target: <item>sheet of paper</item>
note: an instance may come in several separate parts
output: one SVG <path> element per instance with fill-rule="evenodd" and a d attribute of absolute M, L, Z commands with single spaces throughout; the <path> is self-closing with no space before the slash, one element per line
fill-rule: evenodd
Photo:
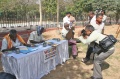
<path fill-rule="evenodd" d="M 19 49 L 22 50 L 27 50 L 29 49 L 25 46 L 20 46 Z"/>

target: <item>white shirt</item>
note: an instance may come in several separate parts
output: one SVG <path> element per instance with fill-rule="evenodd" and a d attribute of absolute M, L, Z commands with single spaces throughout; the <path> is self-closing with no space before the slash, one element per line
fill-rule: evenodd
<path fill-rule="evenodd" d="M 30 41 L 30 40 L 39 41 L 37 42 L 44 40 L 43 36 L 42 35 L 38 36 L 37 31 L 32 31 L 34 32 L 31 32 L 27 43 L 30 44 L 31 44 Z"/>
<path fill-rule="evenodd" d="M 79 39 L 82 43 L 86 44 L 90 44 L 90 43 L 95 41 L 98 45 L 99 44 L 99 40 L 100 41 L 106 37 L 107 36 L 100 33 L 96 32 L 98 31 L 93 31 L 87 39 L 84 39 L 83 36 L 80 36 Z M 110 50 L 114 48 L 114 45 L 111 49 L 110 47 Z"/>
<path fill-rule="evenodd" d="M 104 22 L 107 18 L 106 14 L 105 16 L 104 14 L 103 17 L 102 21 Z M 94 15 L 94 17 L 90 20 L 94 22 L 95 20 L 96 22 L 96 15 Z"/>
<path fill-rule="evenodd" d="M 1 51 L 7 49 L 8 47 L 8 43 L 6 39 L 4 38 L 2 41 Z M 17 38 L 15 42 L 11 40 L 12 41 L 12 45 L 15 47 L 17 47 L 23 45 Z"/>
<path fill-rule="evenodd" d="M 99 44 L 99 40 L 100 41 L 107 36 L 100 33 L 96 32 L 98 31 L 93 31 L 87 39 L 84 39 L 82 35 L 81 37 L 80 35 L 79 40 L 81 40 L 81 42 L 85 43 L 83 44 L 88 44 L 95 41 L 95 42 Z"/>
<path fill-rule="evenodd" d="M 65 23 L 70 24 L 70 18 L 67 16 L 66 15 L 63 19 L 63 24 L 62 35 L 66 36 L 66 35 L 68 32 L 69 31 L 65 29 L 64 24 Z"/>
<path fill-rule="evenodd" d="M 105 16 L 104 14 L 103 17 L 102 21 L 105 22 L 107 18 L 106 14 Z"/>
<path fill-rule="evenodd" d="M 102 22 L 99 26 L 96 22 L 96 16 L 94 16 L 91 21 L 90 23 L 98 33 L 102 33 L 102 31 L 104 28 L 104 23 Z"/>
<path fill-rule="evenodd" d="M 91 24 L 91 22 L 95 22 L 96 20 L 96 15 L 94 15 L 90 22 Z"/>

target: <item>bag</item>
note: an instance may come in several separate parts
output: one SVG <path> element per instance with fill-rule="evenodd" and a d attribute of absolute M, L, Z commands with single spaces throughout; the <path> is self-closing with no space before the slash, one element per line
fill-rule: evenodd
<path fill-rule="evenodd" d="M 99 44 L 95 43 L 94 48 L 94 52 L 98 54 L 98 55 L 102 52 L 107 52 L 117 41 L 117 39 L 112 35 L 108 35 L 108 36 L 103 39 L 104 40 L 99 41 Z"/>
<path fill-rule="evenodd" d="M 99 42 L 99 46 L 103 49 L 103 52 L 105 52 L 109 50 L 117 41 L 117 39 L 112 35 L 108 35 L 108 36 L 104 38 L 104 39 Z"/>

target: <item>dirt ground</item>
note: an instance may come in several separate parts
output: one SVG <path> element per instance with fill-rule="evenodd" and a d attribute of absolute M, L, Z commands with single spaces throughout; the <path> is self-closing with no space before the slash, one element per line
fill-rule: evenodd
<path fill-rule="evenodd" d="M 81 44 L 83 43 L 79 43 L 77 44 L 78 48 L 78 56 L 76 60 L 72 59 L 72 57 L 67 61 L 66 61 L 64 65 L 58 65 L 56 68 L 56 70 L 52 70 L 49 74 L 45 75 L 42 79 L 90 79 L 90 75 L 91 77 L 93 72 L 91 69 L 93 68 L 93 64 L 92 60 L 89 62 L 85 64 L 86 63 L 81 62 L 81 59 L 85 57 L 87 48 L 87 45 Z M 120 61 L 119 63 L 120 59 L 120 43 L 116 43 L 115 47 L 115 51 L 114 54 L 113 54 L 108 58 L 107 58 L 103 64 L 102 70 L 103 78 L 106 79 L 120 79 Z M 43 34 L 46 39 L 58 38 L 62 38 L 60 34 L 59 34 L 57 30 L 52 30 L 48 32 L 46 32 Z M 118 25 L 113 25 L 109 26 L 105 26 L 105 33 L 108 34 L 114 34 L 112 35 L 116 36 L 116 31 L 118 27 Z M 75 38 L 78 38 L 78 31 L 84 28 L 81 26 L 80 26 L 76 28 L 75 33 Z M 0 64 L 0 71 L 2 71 L 2 67 Z M 118 38 L 120 41 L 120 34 Z M 92 59 L 92 56 L 91 57 Z"/>

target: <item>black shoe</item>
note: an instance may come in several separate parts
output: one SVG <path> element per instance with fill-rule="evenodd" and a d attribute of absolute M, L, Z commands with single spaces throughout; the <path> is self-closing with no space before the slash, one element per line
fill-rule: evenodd
<path fill-rule="evenodd" d="M 73 59 L 76 59 L 76 56 L 78 55 L 73 55 Z"/>
<path fill-rule="evenodd" d="M 83 58 L 82 61 L 83 62 L 85 63 L 89 61 L 91 59 Z"/>

